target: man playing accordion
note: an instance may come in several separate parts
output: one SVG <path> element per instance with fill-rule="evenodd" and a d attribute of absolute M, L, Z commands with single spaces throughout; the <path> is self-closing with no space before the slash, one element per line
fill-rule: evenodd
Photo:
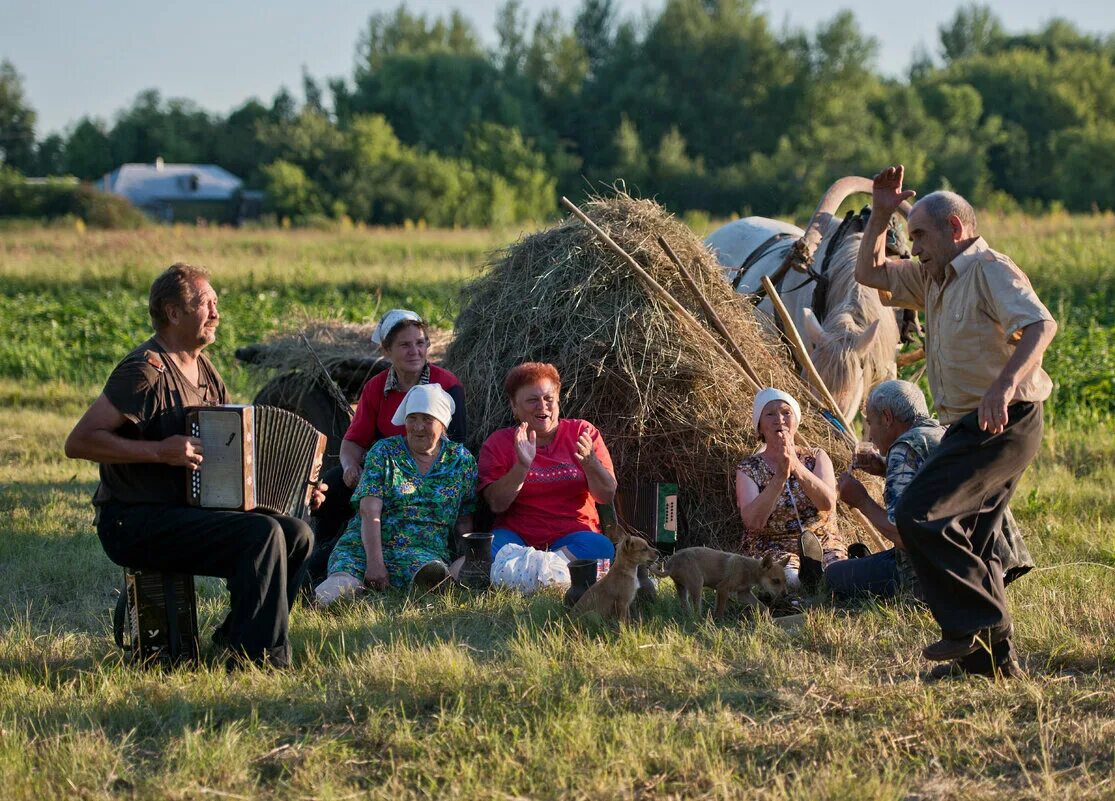
<path fill-rule="evenodd" d="M 155 333 L 117 364 L 101 393 L 74 427 L 65 444 L 66 456 L 99 463 L 100 483 L 94 497 L 97 531 L 105 552 L 115 563 L 132 569 L 214 576 L 227 579 L 231 610 L 214 635 L 214 641 L 229 647 L 232 662 L 243 659 L 284 667 L 289 665 L 288 617 L 314 540 L 307 523 L 285 515 L 203 509 L 187 505 L 187 470 L 197 470 L 204 458 L 201 440 L 186 434 L 186 408 L 228 403 L 227 388 L 203 350 L 214 342 L 219 321 L 218 300 L 204 268 L 176 263 L 159 275 L 150 287 L 149 310 Z"/>

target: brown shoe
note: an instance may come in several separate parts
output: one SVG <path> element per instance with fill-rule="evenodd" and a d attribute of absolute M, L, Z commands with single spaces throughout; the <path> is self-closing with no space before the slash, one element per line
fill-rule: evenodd
<path fill-rule="evenodd" d="M 952 639 L 944 638 L 923 648 L 923 657 L 929 661 L 950 662 L 957 660 L 1010 638 L 1012 631 L 1012 626 L 1008 625 L 1002 629 L 990 629 L 990 644 L 987 637 L 983 636 L 985 629 L 981 631 L 962 639 Z"/>

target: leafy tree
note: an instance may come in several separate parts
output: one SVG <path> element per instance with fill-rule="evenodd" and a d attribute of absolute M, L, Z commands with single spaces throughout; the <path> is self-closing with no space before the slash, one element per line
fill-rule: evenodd
<path fill-rule="evenodd" d="M 506 224 L 522 220 L 542 220 L 552 213 L 555 207 L 555 181 L 548 171 L 545 158 L 526 143 L 518 130 L 490 123 L 482 123 L 469 130 L 461 158 L 477 172 L 480 191 L 486 191 L 494 199 L 502 196 L 504 202 L 499 205 L 493 204 L 490 222 L 494 224 Z"/>
<path fill-rule="evenodd" d="M 149 163 L 161 156 L 168 162 L 202 163 L 211 161 L 216 125 L 209 115 L 189 100 L 174 99 L 164 102 L 156 89 L 149 89 L 140 93 L 131 107 L 121 112 L 109 134 L 110 146 L 115 164 L 132 162 Z"/>
<path fill-rule="evenodd" d="M 785 110 L 792 107 L 800 95 L 800 76 L 808 65 L 788 55 L 784 47 L 769 29 L 765 17 L 755 11 L 753 0 L 669 0 L 649 31 L 640 55 L 649 68 L 638 103 L 626 109 L 647 139 L 657 141 L 675 124 L 688 142 L 692 152 L 713 167 L 746 159 L 752 152 L 772 149 L 784 130 Z"/>
<path fill-rule="evenodd" d="M 649 162 L 644 152 L 638 132 L 633 122 L 626 115 L 622 115 L 620 124 L 615 133 L 614 141 L 616 178 L 620 178 L 636 186 L 649 175 Z"/>
<path fill-rule="evenodd" d="M 294 97 L 286 87 L 282 87 L 273 98 L 271 108 L 268 116 L 271 121 L 277 123 L 284 123 L 293 121 L 297 115 L 298 111 L 297 103 Z"/>
<path fill-rule="evenodd" d="M 7 165 L 20 171 L 25 172 L 33 168 L 35 163 L 35 140 L 34 133 L 36 114 L 24 96 L 23 80 L 10 61 L 4 59 L 0 64 L 0 165 Z"/>
<path fill-rule="evenodd" d="M 85 180 L 96 180 L 116 167 L 108 135 L 103 122 L 85 117 L 71 131 L 66 140 L 63 163 L 65 172 Z"/>
<path fill-rule="evenodd" d="M 324 192 L 332 193 L 340 179 L 351 167 L 350 149 L 345 133 L 332 124 L 327 117 L 310 109 L 303 109 L 293 120 L 286 122 L 259 122 L 257 130 L 258 140 L 265 160 L 269 162 L 279 160 L 298 166 L 319 185 Z"/>
<path fill-rule="evenodd" d="M 323 200 L 321 191 L 298 165 L 280 159 L 262 168 L 265 190 L 265 208 L 281 217 L 298 218 L 323 213 Z"/>
<path fill-rule="evenodd" d="M 508 0 L 497 9 L 495 27 L 498 42 L 495 54 L 496 65 L 506 74 L 516 75 L 522 72 L 525 63 L 527 46 L 526 17 L 521 0 Z"/>
<path fill-rule="evenodd" d="M 564 23 L 556 9 L 542 13 L 535 24 L 531 41 L 526 54 L 524 73 L 540 96 L 552 103 L 569 103 L 577 96 L 588 69 L 588 60 L 575 35 Z"/>
<path fill-rule="evenodd" d="M 1003 27 L 999 19 L 987 5 L 973 3 L 959 9 L 948 23 L 939 27 L 939 34 L 943 57 L 949 62 L 993 52 L 997 50 L 1005 38 Z"/>
<path fill-rule="evenodd" d="M 65 171 L 64 164 L 66 141 L 59 133 L 52 133 L 37 144 L 36 149 L 33 173 L 42 176 L 62 175 Z"/>
<path fill-rule="evenodd" d="M 305 107 L 314 112 L 323 115 L 327 113 L 324 103 L 324 95 L 320 86 L 317 82 L 309 73 L 304 64 L 302 70 L 303 91 L 305 98 Z"/>
<path fill-rule="evenodd" d="M 573 28 L 576 40 L 588 61 L 588 71 L 591 75 L 604 63 L 608 60 L 614 37 L 617 18 L 617 9 L 615 0 L 582 0 L 575 19 Z"/>
<path fill-rule="evenodd" d="M 250 186 L 260 186 L 262 178 L 260 170 L 262 166 L 259 138 L 259 127 L 270 119 L 269 110 L 260 102 L 253 98 L 231 112 L 218 126 L 214 133 L 213 152 L 213 161 L 242 179 Z"/>
<path fill-rule="evenodd" d="M 457 10 L 452 11 L 448 20 L 437 18 L 431 21 L 424 15 L 414 15 L 401 4 L 393 13 L 373 13 L 358 41 L 356 79 L 358 85 L 363 78 L 378 71 L 390 57 L 439 53 L 446 53 L 469 56 L 482 56 L 483 52 L 473 28 Z"/>
<path fill-rule="evenodd" d="M 1057 133 L 1052 142 L 1055 188 L 1056 195 L 1069 209 L 1083 211 L 1097 208 L 1107 210 L 1115 209 L 1115 123 L 1109 120 L 1103 120 L 1085 127 L 1068 129 Z"/>
<path fill-rule="evenodd" d="M 393 56 L 384 60 L 377 71 L 358 78 L 351 107 L 358 113 L 379 113 L 387 117 L 402 141 L 449 154 L 459 153 L 464 144 L 464 134 L 473 124 L 488 121 L 529 132 L 540 127 L 537 116 L 518 93 L 506 90 L 506 82 L 500 72 L 483 56 L 437 52 L 433 53 Z"/>
<path fill-rule="evenodd" d="M 989 148 L 987 158 L 995 187 L 1019 198 L 1032 198 L 1047 201 L 1055 197 L 1052 144 L 1055 134 L 1061 130 L 1082 127 L 1115 116 L 1115 64 L 1106 56 L 1085 51 L 1059 51 L 1017 47 L 953 62 L 938 79 L 972 86 L 982 99 L 984 117 L 1001 119 L 1005 136 Z"/>
<path fill-rule="evenodd" d="M 878 42 L 874 37 L 864 36 L 859 29 L 854 16 L 851 11 L 841 11 L 831 20 L 819 27 L 815 37 L 815 73 L 830 83 L 847 82 L 858 80 L 872 80 L 873 64 L 878 51 Z"/>

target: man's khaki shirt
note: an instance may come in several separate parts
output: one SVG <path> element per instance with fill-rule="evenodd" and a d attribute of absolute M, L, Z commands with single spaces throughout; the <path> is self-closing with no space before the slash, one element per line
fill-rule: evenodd
<path fill-rule="evenodd" d="M 925 348 L 928 380 L 940 420 L 949 425 L 975 409 L 1009 360 L 1025 326 L 1053 318 L 1035 293 L 1027 277 L 1008 257 L 989 248 L 982 236 L 948 265 L 942 282 L 935 281 L 917 261 L 887 261 L 886 270 L 888 289 L 879 291 L 886 305 L 926 311 Z M 1012 401 L 1044 401 L 1052 392 L 1052 381 L 1039 364 L 1020 384 Z"/>

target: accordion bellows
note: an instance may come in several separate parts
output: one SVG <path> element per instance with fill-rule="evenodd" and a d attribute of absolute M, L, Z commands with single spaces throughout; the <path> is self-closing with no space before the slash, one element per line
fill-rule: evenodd
<path fill-rule="evenodd" d="M 303 518 L 307 516 L 313 486 L 318 481 L 327 438 L 300 416 L 279 408 L 259 405 L 222 405 L 187 409 L 187 425 L 191 435 L 202 440 L 203 460 L 199 469 L 188 476 L 188 504 L 211 509 L 272 512 Z"/>

